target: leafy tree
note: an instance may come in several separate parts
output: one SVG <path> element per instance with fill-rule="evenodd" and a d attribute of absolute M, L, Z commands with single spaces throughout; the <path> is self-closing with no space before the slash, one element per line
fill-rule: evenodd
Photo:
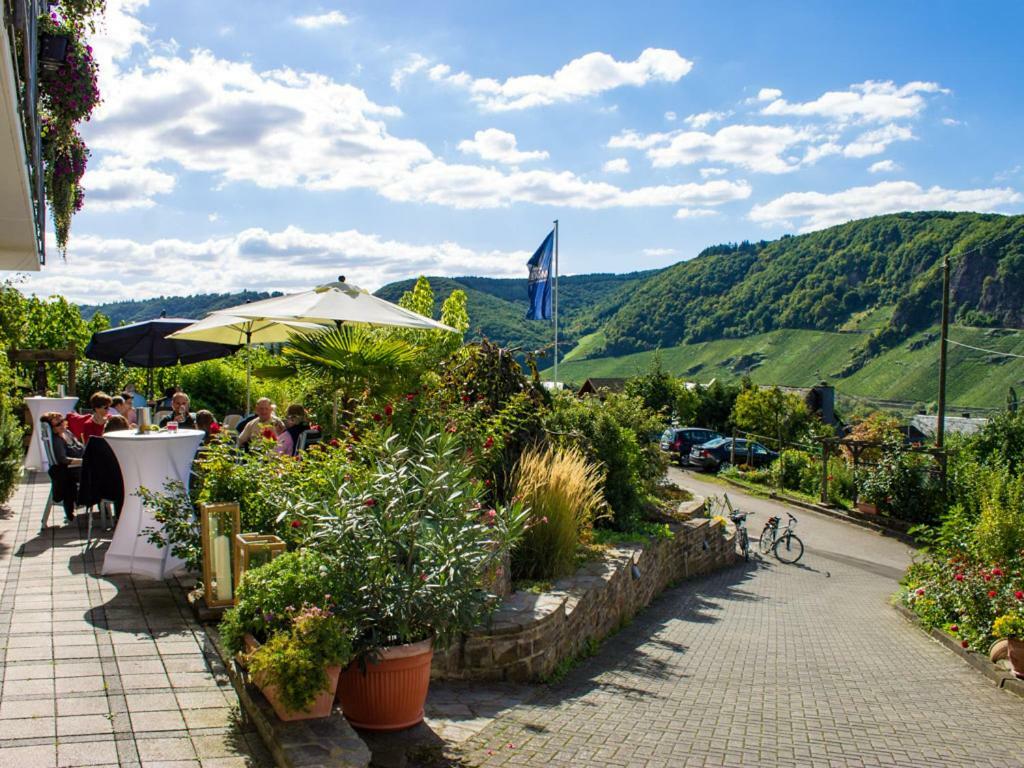
<path fill-rule="evenodd" d="M 737 397 L 731 419 L 737 427 L 775 441 L 781 440 L 782 444 L 794 441 L 807 425 L 812 417 L 803 399 L 796 394 L 783 392 L 777 387 L 766 389 L 751 387 L 742 390 Z"/>

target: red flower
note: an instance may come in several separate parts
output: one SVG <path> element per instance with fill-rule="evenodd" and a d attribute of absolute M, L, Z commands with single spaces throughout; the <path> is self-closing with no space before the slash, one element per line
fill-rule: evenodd
<path fill-rule="evenodd" d="M 264 438 L 273 440 L 276 439 L 276 434 L 273 428 L 268 427 L 263 429 L 261 433 Z"/>
<path fill-rule="evenodd" d="M 296 519 L 291 522 L 291 527 L 293 528 L 297 528 L 301 527 L 302 523 L 300 520 Z"/>
<path fill-rule="evenodd" d="M 336 448 L 340 447 L 341 443 L 337 438 L 333 438 L 327 443 L 331 446 Z"/>
<path fill-rule="evenodd" d="M 319 424 L 311 424 L 309 428 L 312 430 L 317 431 L 321 431 L 321 428 Z"/>
<path fill-rule="evenodd" d="M 1014 595 L 1017 600 L 1020 600 L 1024 601 L 1024 591 L 1018 590 L 1017 590 Z"/>
<path fill-rule="evenodd" d="M 993 576 L 1002 576 L 1003 574 L 1002 570 L 998 568 L 993 568 L 991 572 Z"/>
<path fill-rule="evenodd" d="M 425 582 L 429 579 L 425 573 L 421 573 L 419 576 L 421 582 Z"/>
<path fill-rule="evenodd" d="M 964 574 L 960 573 L 957 573 L 954 577 L 956 581 L 961 582 L 964 580 Z"/>
<path fill-rule="evenodd" d="M 925 592 L 924 588 L 918 588 L 915 593 L 918 596 L 922 596 L 926 593 Z"/>
<path fill-rule="evenodd" d="M 409 402 L 413 401 L 415 398 L 415 394 L 413 393 L 409 393 L 405 395 L 406 400 Z"/>
<path fill-rule="evenodd" d="M 458 430 L 456 423 L 454 421 L 450 421 L 446 427 L 446 431 L 453 434 L 457 432 Z"/>
<path fill-rule="evenodd" d="M 464 395 L 462 398 L 462 402 L 467 404 L 471 402 L 471 397 L 468 395 Z"/>
<path fill-rule="evenodd" d="M 484 443 L 484 447 L 488 449 L 494 446 L 494 441 L 493 437 L 488 436 Z"/>
<path fill-rule="evenodd" d="M 953 633 L 957 633 L 959 630 L 959 626 L 954 624 L 950 626 L 949 630 Z"/>
<path fill-rule="evenodd" d="M 997 596 L 997 592 L 995 590 L 991 590 L 987 593 L 989 598 L 994 598 Z"/>
<path fill-rule="evenodd" d="M 385 415 L 389 418 L 393 415 L 394 409 L 390 403 L 384 406 L 384 411 Z"/>
<path fill-rule="evenodd" d="M 213 422 L 210 426 L 210 432 L 214 434 L 221 432 L 221 426 L 217 422 Z"/>
<path fill-rule="evenodd" d="M 984 574 L 984 581 L 988 582 L 991 581 L 991 577 L 992 578 L 990 574 Z"/>
<path fill-rule="evenodd" d="M 963 649 L 967 649 L 969 647 L 969 643 L 965 640 L 961 640 L 961 646 Z"/>
<path fill-rule="evenodd" d="M 364 506 L 369 507 L 374 507 L 376 504 L 376 500 L 372 498 L 368 498 L 363 501 Z"/>

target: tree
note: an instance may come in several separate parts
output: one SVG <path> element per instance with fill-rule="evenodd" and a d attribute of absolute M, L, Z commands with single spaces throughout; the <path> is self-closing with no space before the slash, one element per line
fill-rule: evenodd
<path fill-rule="evenodd" d="M 732 414 L 732 422 L 740 428 L 775 441 L 781 440 L 783 444 L 794 441 L 810 422 L 810 413 L 803 399 L 792 393 L 784 393 L 777 387 L 766 389 L 751 387 L 742 390 L 737 397 Z"/>
<path fill-rule="evenodd" d="M 642 401 L 645 407 L 665 418 L 669 418 L 674 415 L 679 389 L 677 382 L 662 366 L 660 354 L 656 352 L 650 365 L 646 372 L 627 381 L 625 387 L 625 393 Z"/>

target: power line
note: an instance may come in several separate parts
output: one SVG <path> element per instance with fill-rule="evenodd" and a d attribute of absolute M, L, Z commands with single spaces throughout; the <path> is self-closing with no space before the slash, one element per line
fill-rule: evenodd
<path fill-rule="evenodd" d="M 995 355 L 1021 359 L 1024 359 L 1024 355 L 1008 352 L 983 348 L 955 341 L 951 339 L 947 339 L 948 343 L 961 347 L 977 351 Z"/>

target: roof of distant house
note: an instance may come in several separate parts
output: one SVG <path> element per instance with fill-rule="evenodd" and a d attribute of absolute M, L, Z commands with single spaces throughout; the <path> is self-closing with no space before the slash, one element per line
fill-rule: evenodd
<path fill-rule="evenodd" d="M 946 433 L 971 434 L 978 432 L 988 422 L 987 418 L 964 416 L 951 416 L 947 415 L 944 420 L 944 424 Z M 937 416 L 929 414 L 917 414 L 911 418 L 910 425 L 929 438 L 936 436 Z"/>
<path fill-rule="evenodd" d="M 624 391 L 627 378 L 603 378 L 591 377 L 586 380 L 578 392 L 579 395 L 588 394 L 594 394 L 603 389 L 616 393 Z"/>

